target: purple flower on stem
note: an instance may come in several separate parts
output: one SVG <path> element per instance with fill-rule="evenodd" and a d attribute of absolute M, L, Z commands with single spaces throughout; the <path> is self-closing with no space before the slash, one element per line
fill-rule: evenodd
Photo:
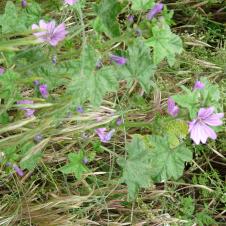
<path fill-rule="evenodd" d="M 18 103 L 16 104 L 33 104 L 33 101 L 31 100 L 21 100 L 16 102 Z M 23 109 L 25 108 L 20 108 Z"/>
<path fill-rule="evenodd" d="M 13 164 L 13 168 L 19 176 L 23 177 L 24 175 L 24 173 L 21 168 L 20 168 L 15 164 Z"/>
<path fill-rule="evenodd" d="M 99 128 L 95 130 L 101 141 L 101 142 L 106 143 L 109 141 L 110 141 L 111 138 L 115 131 L 115 129 L 113 129 L 108 132 L 106 130 L 108 129 L 104 128 Z"/>
<path fill-rule="evenodd" d="M 88 158 L 86 157 L 83 158 L 83 163 L 86 164 L 89 162 Z"/>
<path fill-rule="evenodd" d="M 25 8 L 27 5 L 27 1 L 26 0 L 22 0 L 21 3 L 22 8 Z"/>
<path fill-rule="evenodd" d="M 76 109 L 77 112 L 80 113 L 84 113 L 84 110 L 82 106 L 78 106 Z"/>
<path fill-rule="evenodd" d="M 162 3 L 158 3 L 156 4 L 155 4 L 153 8 L 148 12 L 147 17 L 148 20 L 152 20 L 155 15 L 161 12 L 164 6 Z"/>
<path fill-rule="evenodd" d="M 32 83 L 34 83 L 34 85 L 38 86 L 40 84 L 39 80 L 36 80 Z"/>
<path fill-rule="evenodd" d="M 25 111 L 25 116 L 28 117 L 33 117 L 34 115 L 35 110 L 34 109 L 30 109 L 28 107 Z"/>
<path fill-rule="evenodd" d="M 39 90 L 41 94 L 43 97 L 43 98 L 47 98 L 49 95 L 48 91 L 48 87 L 47 84 L 43 84 L 39 86 Z"/>
<path fill-rule="evenodd" d="M 167 113 L 168 111 L 168 114 L 174 117 L 176 117 L 178 115 L 179 111 L 179 107 L 176 105 L 174 100 L 170 97 L 169 97 L 167 102 L 168 106 Z"/>
<path fill-rule="evenodd" d="M 116 121 L 116 123 L 119 127 L 122 123 L 123 125 L 123 119 L 122 118 L 118 118 Z"/>
<path fill-rule="evenodd" d="M 196 81 L 194 86 L 193 89 L 194 90 L 199 89 L 200 90 L 205 88 L 205 84 L 200 81 Z"/>
<path fill-rule="evenodd" d="M 127 60 L 126 58 L 114 55 L 110 55 L 111 62 L 112 61 L 113 61 L 117 64 L 122 65 L 126 64 Z"/>
<path fill-rule="evenodd" d="M 43 138 L 42 134 L 36 134 L 33 139 L 35 139 L 33 140 L 37 143 L 40 143 L 43 139 Z"/>
<path fill-rule="evenodd" d="M 5 71 L 6 70 L 2 67 L 0 67 L 0 75 L 4 75 L 3 74 Z"/>
<path fill-rule="evenodd" d="M 75 4 L 76 2 L 77 4 L 77 0 L 64 0 L 65 3 L 71 5 Z"/>
<path fill-rule="evenodd" d="M 41 30 L 33 33 L 36 37 L 37 37 L 39 42 L 46 42 L 53 46 L 56 46 L 58 43 L 59 42 L 63 40 L 67 34 L 68 33 L 65 28 L 65 24 L 63 23 L 57 26 L 56 25 L 54 20 L 47 23 L 43 20 L 40 20 L 39 23 L 39 27 L 37 24 L 33 24 L 32 26 L 32 30 Z"/>
<path fill-rule="evenodd" d="M 128 15 L 127 20 L 131 23 L 133 23 L 134 19 L 134 16 L 132 15 Z"/>
<path fill-rule="evenodd" d="M 33 109 L 27 108 L 21 107 L 23 108 L 19 108 L 24 111 L 25 111 L 25 116 L 28 117 L 33 117 L 34 115 L 35 110 Z M 18 103 L 16 104 L 33 104 L 33 101 L 29 100 L 21 100 L 16 102 Z"/>
<path fill-rule="evenodd" d="M 223 124 L 223 123 L 220 119 L 224 117 L 224 114 L 222 113 L 212 113 L 214 112 L 214 108 L 212 107 L 208 107 L 210 108 L 201 108 L 198 113 L 198 117 L 189 123 L 189 127 L 190 137 L 194 142 L 196 144 L 200 144 L 200 142 L 204 144 L 205 144 L 208 138 L 210 138 L 214 140 L 217 138 L 217 134 L 215 132 L 210 126 L 219 126 Z"/>

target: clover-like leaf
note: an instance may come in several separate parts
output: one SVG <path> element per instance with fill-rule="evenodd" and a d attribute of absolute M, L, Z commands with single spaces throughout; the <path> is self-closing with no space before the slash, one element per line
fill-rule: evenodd
<path fill-rule="evenodd" d="M 163 22 L 162 26 L 156 25 L 152 28 L 153 37 L 150 38 L 146 40 L 146 44 L 154 48 L 153 55 L 154 63 L 157 64 L 161 62 L 164 58 L 167 58 L 168 63 L 171 67 L 175 62 L 175 58 L 176 54 L 180 54 L 183 50 L 182 45 L 182 41 L 179 36 L 171 32 L 170 27 L 166 24 Z"/>

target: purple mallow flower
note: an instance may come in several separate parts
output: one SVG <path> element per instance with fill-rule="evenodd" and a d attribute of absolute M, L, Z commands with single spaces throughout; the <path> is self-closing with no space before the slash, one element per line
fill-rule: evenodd
<path fill-rule="evenodd" d="M 108 132 L 107 133 L 107 129 L 105 128 L 99 128 L 95 130 L 101 141 L 101 142 L 106 143 L 109 141 L 110 141 L 111 138 L 115 131 L 115 129 L 113 129 Z"/>
<path fill-rule="evenodd" d="M 193 90 L 200 89 L 198 90 L 203 89 L 205 88 L 205 84 L 200 81 L 196 81 L 194 86 L 193 89 Z"/>
<path fill-rule="evenodd" d="M 176 117 L 178 115 L 179 111 L 179 107 L 176 105 L 174 100 L 170 97 L 169 97 L 167 102 L 168 108 L 167 110 L 168 114 L 174 117 Z"/>
<path fill-rule="evenodd" d="M 20 168 L 15 164 L 11 165 L 13 164 L 11 162 L 7 162 L 4 164 L 8 167 L 12 167 L 16 172 L 19 176 L 23 177 L 24 175 L 24 173 L 21 168 Z M 0 163 L 2 161 L 0 158 Z"/>
<path fill-rule="evenodd" d="M 27 108 L 21 107 L 23 108 L 19 108 L 24 111 L 25 111 L 25 116 L 28 117 L 33 117 L 34 115 L 35 110 L 33 109 Z M 16 104 L 33 104 L 33 101 L 29 100 L 21 100 L 16 102 L 18 103 Z"/>
<path fill-rule="evenodd" d="M 33 140 L 37 143 L 40 143 L 43 139 L 43 138 L 42 134 L 36 134 L 33 139 L 35 139 Z"/>
<path fill-rule="evenodd" d="M 43 98 L 47 98 L 49 94 L 48 92 L 48 88 L 47 84 L 43 84 L 39 86 L 39 90 L 41 94 L 43 97 Z"/>
<path fill-rule="evenodd" d="M 59 42 L 63 40 L 67 34 L 68 33 L 65 28 L 65 24 L 63 23 L 59 24 L 61 25 L 56 26 L 55 21 L 53 20 L 47 23 L 43 20 L 40 20 L 39 23 L 39 27 L 37 24 L 33 24 L 32 26 L 32 30 L 40 30 L 33 33 L 38 39 L 39 42 L 46 42 L 53 46 L 56 46 L 58 43 Z"/>
<path fill-rule="evenodd" d="M 34 85 L 38 86 L 40 84 L 39 80 L 36 80 L 32 83 L 34 83 Z"/>
<path fill-rule="evenodd" d="M 121 65 L 122 65 L 126 64 L 127 60 L 126 58 L 114 55 L 110 55 L 111 62 L 112 61 L 113 61 L 118 64 Z"/>
<path fill-rule="evenodd" d="M 21 3 L 22 8 L 25 8 L 27 5 L 27 1 L 26 0 L 22 0 Z"/>
<path fill-rule="evenodd" d="M 24 175 L 24 173 L 21 168 L 20 168 L 15 164 L 13 164 L 13 168 L 19 176 L 23 177 Z"/>
<path fill-rule="evenodd" d="M 83 163 L 86 164 L 89 162 L 88 158 L 86 157 L 83 158 Z"/>
<path fill-rule="evenodd" d="M 156 4 L 155 4 L 153 8 L 148 12 L 147 17 L 148 20 L 152 20 L 155 15 L 161 12 L 164 6 L 162 3 L 158 3 Z"/>
<path fill-rule="evenodd" d="M 220 119 L 224 117 L 224 114 L 222 113 L 212 113 L 214 112 L 214 108 L 212 107 L 208 107 L 210 108 L 202 108 L 199 110 L 197 118 L 190 122 L 189 123 L 189 127 L 190 137 L 194 142 L 196 144 L 200 144 L 200 142 L 204 144 L 205 144 L 208 138 L 210 138 L 214 140 L 217 138 L 217 134 L 215 132 L 210 126 L 219 126 L 223 124 L 223 123 Z"/>
<path fill-rule="evenodd" d="M 25 112 L 25 116 L 28 117 L 33 117 L 34 115 L 35 110 L 33 109 L 26 108 Z"/>
<path fill-rule="evenodd" d="M 71 5 L 75 4 L 77 1 L 78 0 L 64 0 L 65 3 Z"/>
<path fill-rule="evenodd" d="M 82 106 L 78 106 L 76 109 L 77 112 L 80 113 L 84 113 L 84 110 Z"/>
<path fill-rule="evenodd" d="M 131 23 L 133 23 L 134 19 L 134 16 L 132 15 L 128 15 L 127 20 Z"/>
<path fill-rule="evenodd" d="M 3 74 L 5 71 L 6 70 L 2 67 L 0 67 L 0 75 L 4 75 Z"/>
<path fill-rule="evenodd" d="M 123 125 L 123 119 L 122 118 L 118 118 L 116 121 L 116 123 L 119 127 L 122 123 Z"/>

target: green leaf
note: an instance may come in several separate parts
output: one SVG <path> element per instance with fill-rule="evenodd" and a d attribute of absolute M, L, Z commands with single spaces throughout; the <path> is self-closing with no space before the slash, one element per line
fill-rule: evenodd
<path fill-rule="evenodd" d="M 7 1 L 6 8 L 5 6 L 5 11 L 3 15 L 0 15 L 0 25 L 2 28 L 2 33 L 4 34 L 17 32 L 20 33 L 26 31 L 26 25 L 25 27 L 26 17 L 22 15 L 20 15 L 18 14 L 16 6 L 11 1 Z"/>
<path fill-rule="evenodd" d="M 21 15 L 19 16 L 25 16 L 23 17 L 27 19 L 24 21 L 27 27 L 31 26 L 33 23 L 37 23 L 41 17 L 42 10 L 41 9 L 40 4 L 36 3 L 38 2 L 33 1 L 31 4 L 27 4 L 29 5 L 25 8 L 26 9 L 20 10 Z"/>
<path fill-rule="evenodd" d="M 152 150 L 151 151 L 151 162 L 152 170 L 154 175 L 153 180 L 154 178 L 156 182 L 166 181 L 168 179 L 178 179 L 183 174 L 184 166 L 185 162 L 187 162 L 192 160 L 192 154 L 191 150 L 187 148 L 183 145 L 178 146 L 174 149 L 170 148 L 169 143 L 167 137 L 154 136 L 150 136 L 148 140 L 150 146 Z"/>
<path fill-rule="evenodd" d="M 83 161 L 84 155 L 83 157 L 83 152 L 80 151 L 79 153 L 71 153 L 68 155 L 69 163 L 66 165 L 60 168 L 60 170 L 62 173 L 67 174 L 74 173 L 77 179 L 80 179 L 83 174 L 84 173 L 88 172 L 88 168 L 84 165 Z"/>
<path fill-rule="evenodd" d="M 19 96 L 19 91 L 18 87 L 19 81 L 19 75 L 14 72 L 10 70 L 8 70 L 3 74 L 5 75 L 0 76 L 0 98 L 4 99 L 4 106 L 1 106 L 0 110 L 0 114 L 7 111 L 14 103 L 15 101 Z"/>
<path fill-rule="evenodd" d="M 145 10 L 152 9 L 150 8 L 154 5 L 154 1 L 152 0 L 130 0 L 131 3 L 132 1 L 132 9 L 135 10 Z"/>
<path fill-rule="evenodd" d="M 165 181 L 169 179 L 178 179 L 183 173 L 185 161 L 192 161 L 192 152 L 187 148 L 183 145 L 178 146 L 175 148 L 171 148 L 168 141 L 168 137 L 154 136 L 144 136 L 134 135 L 132 140 L 129 144 L 126 149 L 129 156 L 125 159 L 121 157 L 118 159 L 118 163 L 123 169 L 122 181 L 128 185 L 129 198 L 134 199 L 140 187 L 141 188 L 147 188 L 155 182 L 160 182 Z"/>
<path fill-rule="evenodd" d="M 200 99 L 196 92 L 190 91 L 192 90 L 187 89 L 184 87 L 182 87 L 186 93 L 187 94 L 181 95 L 182 94 L 175 95 L 172 97 L 175 102 L 180 106 L 188 109 L 190 116 L 191 120 L 192 119 L 195 117 L 196 117 L 199 107 L 199 101 Z"/>
<path fill-rule="evenodd" d="M 150 154 L 146 148 L 143 140 L 141 136 L 137 135 L 134 135 L 132 141 L 127 147 L 128 156 L 127 159 L 121 158 L 118 159 L 118 163 L 123 169 L 123 174 L 122 178 L 124 182 L 128 185 L 129 198 L 134 199 L 137 193 L 139 188 L 147 188 L 152 184 L 151 173 L 151 166 L 149 161 L 150 155 Z"/>
<path fill-rule="evenodd" d="M 106 30 L 106 34 L 109 36 L 114 37 L 120 36 L 120 27 L 117 21 L 117 17 L 123 8 L 123 5 L 118 2 L 119 1 L 113 0 L 102 0 L 99 6 L 98 5 L 97 13 L 101 23 L 103 24 Z"/>
<path fill-rule="evenodd" d="M 175 62 L 175 58 L 176 54 L 180 54 L 183 50 L 182 45 L 182 41 L 179 36 L 175 35 L 177 34 L 172 33 L 169 26 L 165 24 L 162 24 L 162 26 L 156 25 L 152 28 L 153 37 L 150 38 L 146 40 L 146 44 L 149 46 L 153 47 L 154 50 L 153 55 L 154 63 L 157 64 L 161 62 L 164 58 L 167 58 L 168 63 L 171 67 Z"/>
<path fill-rule="evenodd" d="M 202 81 L 205 85 L 205 88 L 200 90 L 196 90 L 196 92 L 200 93 L 202 101 L 202 107 L 206 107 L 213 106 L 219 111 L 223 111 L 222 107 L 220 103 L 220 99 L 221 99 L 219 87 L 217 84 L 212 84 L 205 78 L 201 78 L 201 83 Z"/>
<path fill-rule="evenodd" d="M 79 68 L 78 75 L 74 76 L 72 83 L 69 88 L 69 91 L 75 95 L 74 102 L 77 104 L 81 104 L 86 101 L 90 101 L 93 105 L 97 106 L 101 104 L 103 98 L 106 93 L 112 91 L 117 91 L 118 85 L 117 79 L 114 75 L 115 73 L 112 67 L 104 67 L 100 70 L 96 70 L 96 64 L 98 59 L 98 55 L 96 51 L 91 47 L 87 46 L 84 51 L 81 60 Z"/>
<path fill-rule="evenodd" d="M 9 114 L 8 116 L 7 112 L 2 112 L 4 113 L 0 114 L 0 124 L 7 125 L 9 122 Z"/>
<path fill-rule="evenodd" d="M 18 156 L 19 157 L 17 153 L 17 147 L 15 146 L 13 147 L 9 147 L 5 148 L 3 152 L 5 156 L 5 159 L 10 162 L 13 161 L 14 161 L 18 160 Z"/>
<path fill-rule="evenodd" d="M 23 169 L 33 170 L 37 165 L 37 164 L 40 160 L 42 156 L 42 152 L 40 151 L 36 152 L 38 153 L 33 153 L 31 157 L 25 160 L 20 162 L 20 167 Z M 34 148 L 34 143 L 32 142 L 27 142 L 27 143 L 23 145 L 20 149 L 20 155 L 24 157 L 24 156 L 28 156 L 27 155 L 32 148 L 33 146 Z"/>
<path fill-rule="evenodd" d="M 151 84 L 153 84 L 154 75 L 156 67 L 152 62 L 152 61 L 149 48 L 144 45 L 143 41 L 136 39 L 134 43 L 128 48 L 128 60 L 126 65 L 119 67 L 117 67 L 118 73 L 122 78 L 127 80 L 128 84 L 131 85 L 133 81 L 138 81 L 145 92 L 148 92 L 150 88 Z"/>
<path fill-rule="evenodd" d="M 40 160 L 41 160 L 42 156 L 43 156 L 41 150 L 40 152 L 33 154 L 32 157 L 20 163 L 20 167 L 23 169 L 26 169 L 31 170 L 35 169 L 35 168 Z"/>

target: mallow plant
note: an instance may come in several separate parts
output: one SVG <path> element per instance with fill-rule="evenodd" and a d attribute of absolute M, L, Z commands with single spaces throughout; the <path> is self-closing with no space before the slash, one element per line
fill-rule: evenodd
<path fill-rule="evenodd" d="M 2 138 L 0 145 L 2 153 L 1 165 L 9 163 L 19 176 L 23 177 L 27 170 L 33 170 L 42 157 L 41 150 L 48 145 L 52 137 L 66 133 L 74 132 L 80 129 L 91 130 L 92 136 L 98 138 L 103 145 L 107 145 L 118 131 L 114 128 L 108 128 L 104 125 L 117 119 L 117 126 L 124 126 L 124 120 L 116 113 L 112 111 L 105 123 L 97 115 L 93 126 L 87 126 L 76 127 L 80 120 L 67 130 L 63 122 L 74 115 L 79 119 L 90 121 L 86 114 L 91 109 L 98 109 L 107 101 L 109 96 L 114 97 L 119 93 L 121 83 L 126 84 L 126 90 L 133 90 L 137 85 L 147 96 L 156 85 L 156 71 L 160 65 L 168 64 L 171 68 L 176 61 L 177 54 L 181 54 L 183 50 L 182 39 L 171 30 L 173 12 L 169 11 L 165 5 L 153 0 L 126 0 L 122 1 L 110 0 L 104 0 L 93 2 L 82 0 L 63 0 L 54 5 L 50 3 L 50 7 L 54 7 L 55 13 L 46 15 L 41 5 L 34 1 L 22 1 L 20 5 L 16 5 L 11 1 L 7 1 L 4 12 L 0 16 L 1 39 L 0 44 L 0 94 L 1 102 L 0 131 Z M 118 163 L 122 171 L 120 182 L 128 184 L 129 198 L 134 200 L 140 188 L 147 188 L 155 182 L 164 182 L 170 179 L 176 180 L 182 176 L 185 164 L 193 159 L 192 145 L 186 145 L 189 141 L 194 145 L 204 145 L 211 140 L 215 140 L 222 124 L 223 114 L 218 87 L 203 78 L 195 83 L 194 88 L 181 87 L 181 93 L 168 97 L 168 106 L 163 117 L 159 116 L 153 123 L 151 135 L 134 135 L 125 147 L 126 157 L 118 157 Z M 75 174 L 77 179 L 81 178 L 83 174 L 92 170 L 87 167 L 84 154 L 82 150 L 77 153 L 72 153 L 68 155 L 69 162 L 58 170 L 65 174 Z M 86 11 L 91 11 L 88 17 L 84 16 Z"/>

